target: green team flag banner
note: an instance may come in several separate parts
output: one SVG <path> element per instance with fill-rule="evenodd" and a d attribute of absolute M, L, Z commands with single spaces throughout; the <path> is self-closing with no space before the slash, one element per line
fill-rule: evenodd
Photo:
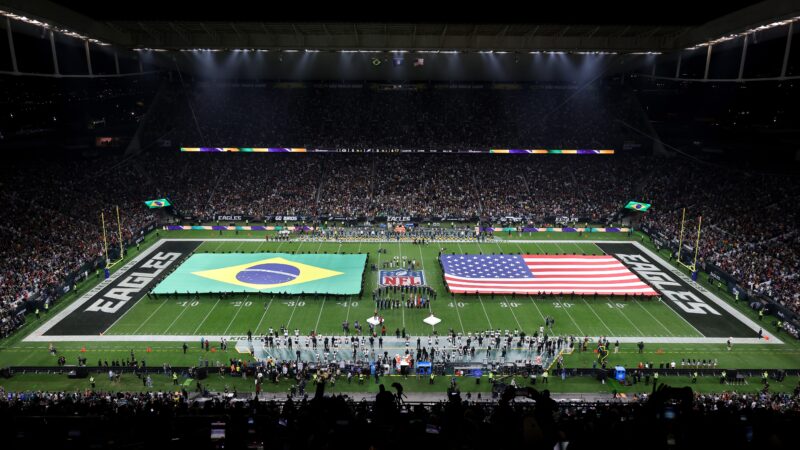
<path fill-rule="evenodd" d="M 163 281 L 156 286 L 153 292 L 157 294 L 185 293 L 256 292 L 295 294 L 307 294 L 312 293 L 342 295 L 357 295 L 361 290 L 361 285 L 367 254 L 342 255 L 336 254 L 303 254 L 299 255 L 282 253 L 256 253 L 254 254 L 195 254 L 188 259 Z"/>
<path fill-rule="evenodd" d="M 144 202 L 148 207 L 149 208 L 153 209 L 158 208 L 162 208 L 171 206 L 171 204 L 168 199 L 164 198 L 160 199 L 148 200 Z"/>
<path fill-rule="evenodd" d="M 648 210 L 651 206 L 651 204 L 638 202 L 634 201 L 630 201 L 626 204 L 625 208 L 639 211 L 644 212 Z"/>

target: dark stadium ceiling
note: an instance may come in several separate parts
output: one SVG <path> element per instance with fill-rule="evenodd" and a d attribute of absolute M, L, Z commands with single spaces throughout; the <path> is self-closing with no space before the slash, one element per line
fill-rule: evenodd
<path fill-rule="evenodd" d="M 656 9 L 652 3 L 640 1 L 618 0 L 611 2 L 549 2 L 513 3 L 498 5 L 477 4 L 470 6 L 462 2 L 411 2 L 376 4 L 349 4 L 337 2 L 306 4 L 229 0 L 223 3 L 179 0 L 137 0 L 135 8 L 121 8 L 116 2 L 81 0 L 50 0 L 55 3 L 99 21 L 137 21 L 194 22 L 220 21 L 231 22 L 318 22 L 421 23 L 525 23 L 573 25 L 618 25 L 623 24 L 696 26 L 759 2 L 759 0 L 727 0 L 723 2 L 704 2 L 677 0 L 670 2 L 669 7 Z"/>
<path fill-rule="evenodd" d="M 301 5 L 306 8 L 262 10 L 251 7 L 259 2 L 226 2 L 224 6 L 202 3 L 138 1 L 135 8 L 122 8 L 115 2 L 28 0 L 1 0 L 0 9 L 47 23 L 52 26 L 122 47 L 175 50 L 181 49 L 358 50 L 553 51 L 671 52 L 780 20 L 800 16 L 800 0 L 701 2 L 673 2 L 657 6 L 647 2 L 597 2 L 591 6 L 567 4 L 559 8 L 539 9 L 540 2 L 525 5 L 526 13 L 512 7 L 494 10 L 484 7 L 453 6 L 449 11 L 441 7 L 425 8 L 403 4 L 391 11 L 386 5 L 346 9 Z"/>

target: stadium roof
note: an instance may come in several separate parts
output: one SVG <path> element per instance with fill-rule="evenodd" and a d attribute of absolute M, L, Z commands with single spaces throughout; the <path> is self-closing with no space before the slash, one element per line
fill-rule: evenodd
<path fill-rule="evenodd" d="M 351 16 L 362 20 L 342 21 L 343 12 L 327 15 L 335 20 L 322 20 L 324 11 L 310 11 L 306 14 L 278 11 L 267 14 L 236 7 L 212 10 L 195 7 L 177 12 L 173 9 L 141 7 L 129 10 L 92 3 L 39 0 L 3 0 L 2 10 L 37 20 L 105 42 L 127 48 L 176 49 L 263 49 L 368 50 L 549 51 L 671 52 L 771 23 L 800 16 L 800 0 L 769 0 L 754 4 L 750 1 L 735 1 L 711 7 L 682 7 L 680 3 L 668 5 L 669 12 L 643 15 L 647 8 L 603 8 L 604 14 L 586 15 L 595 11 L 578 5 L 575 12 L 564 9 L 560 14 L 551 12 L 519 16 L 516 11 L 506 9 L 500 14 L 481 10 L 471 15 L 463 11 L 442 15 L 432 14 L 427 17 L 450 18 L 447 22 L 430 22 L 421 11 L 419 21 L 403 21 L 412 17 L 417 8 L 408 8 L 384 19 L 361 11 Z M 320 21 L 286 21 L 297 16 Z M 180 20 L 180 17 L 192 17 L 198 20 Z M 628 24 L 612 24 L 627 19 Z M 643 14 L 638 20 L 633 13 Z"/>

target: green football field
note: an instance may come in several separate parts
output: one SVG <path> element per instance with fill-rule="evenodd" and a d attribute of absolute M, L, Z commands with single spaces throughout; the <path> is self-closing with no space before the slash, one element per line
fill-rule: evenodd
<path fill-rule="evenodd" d="M 531 296 L 448 296 L 444 287 L 441 270 L 436 260 L 440 247 L 457 253 L 502 252 L 602 254 L 601 250 L 592 243 L 540 243 L 532 244 L 492 243 L 453 243 L 418 245 L 403 243 L 368 243 L 211 241 L 203 243 L 196 253 L 310 252 L 315 253 L 366 253 L 370 255 L 368 262 L 378 265 L 397 256 L 420 261 L 428 283 L 439 293 L 430 310 L 442 320 L 438 331 L 475 332 L 490 330 L 521 330 L 531 334 L 544 324 L 546 315 L 555 318 L 553 333 L 580 336 L 641 336 L 678 337 L 701 336 L 696 330 L 667 306 L 655 299 L 637 301 L 611 297 L 591 299 L 546 296 L 538 298 Z M 340 334 L 342 321 L 363 321 L 372 316 L 375 310 L 371 292 L 377 285 L 378 272 L 366 271 L 367 282 L 364 295 L 341 297 L 320 295 L 301 298 L 269 294 L 241 293 L 222 299 L 217 295 L 184 296 L 141 300 L 123 317 L 108 330 L 104 335 L 195 335 L 215 338 L 228 335 L 261 334 L 271 327 L 277 329 L 283 326 L 306 335 L 313 331 L 323 335 Z M 388 329 L 405 328 L 411 335 L 427 335 L 433 330 L 422 321 L 431 313 L 426 309 L 399 308 L 381 311 Z M 385 249 L 386 253 L 378 253 L 378 249 Z"/>
<path fill-rule="evenodd" d="M 443 321 L 436 328 L 441 334 L 451 330 L 464 333 L 488 330 L 523 330 L 528 333 L 537 332 L 547 315 L 555 319 L 553 334 L 582 336 L 626 336 L 647 342 L 643 356 L 632 342 L 622 343 L 619 354 L 610 354 L 608 362 L 630 367 L 642 360 L 666 362 L 683 358 L 717 358 L 721 367 L 752 368 L 800 368 L 800 347 L 795 340 L 785 335 L 778 335 L 784 343 L 776 345 L 739 345 L 729 352 L 723 343 L 650 343 L 648 338 L 703 338 L 702 334 L 666 304 L 655 298 L 640 300 L 604 297 L 590 298 L 511 296 L 451 296 L 446 293 L 437 259 L 440 249 L 452 253 L 505 252 L 602 254 L 595 241 L 629 239 L 618 234 L 585 236 L 585 242 L 562 242 L 563 234 L 539 234 L 537 243 L 490 242 L 412 244 L 406 243 L 269 242 L 244 234 L 195 231 L 162 232 L 150 235 L 142 245 L 141 253 L 164 238 L 203 240 L 194 254 L 277 253 L 368 253 L 364 295 L 339 297 L 322 295 L 302 297 L 255 293 L 237 293 L 222 300 L 218 294 L 194 296 L 142 298 L 102 333 L 107 340 L 119 336 L 118 342 L 70 339 L 57 343 L 60 353 L 67 356 L 69 365 L 80 355 L 90 360 L 126 358 L 132 350 L 149 364 L 193 365 L 210 354 L 198 349 L 197 342 L 189 342 L 189 352 L 184 355 L 179 341 L 170 341 L 169 336 L 203 336 L 215 343 L 223 336 L 243 335 L 250 331 L 257 335 L 281 325 L 305 335 L 313 331 L 326 335 L 341 334 L 342 321 L 363 321 L 372 315 L 375 309 L 371 294 L 378 282 L 378 272 L 369 270 L 369 266 L 399 257 L 417 260 L 426 277 L 426 282 L 439 293 L 430 310 L 401 308 L 381 311 L 391 335 L 395 328 L 404 328 L 412 335 L 428 335 L 432 329 L 422 321 L 432 312 Z M 102 280 L 91 276 L 75 293 L 70 293 L 47 314 L 38 320 L 31 316 L 27 324 L 13 336 L 0 342 L 0 366 L 55 365 L 56 359 L 47 352 L 48 341 L 31 342 L 23 340 Z M 566 357 L 566 367 L 591 367 L 594 357 L 591 353 L 576 353 Z M 716 294 L 752 320 L 756 317 L 745 304 L 737 304 L 724 292 L 714 290 Z M 227 354 L 210 355 L 212 360 L 247 356 L 228 349 Z M 126 260 L 114 267 L 115 272 L 139 253 L 133 248 Z M 771 320 L 763 322 L 765 332 L 775 333 Z M 501 237 L 529 239 L 527 235 Z"/>

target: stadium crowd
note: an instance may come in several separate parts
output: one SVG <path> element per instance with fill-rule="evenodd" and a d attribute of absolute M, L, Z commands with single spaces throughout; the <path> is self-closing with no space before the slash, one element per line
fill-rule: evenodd
<path fill-rule="evenodd" d="M 116 158 L 103 157 L 92 161 L 63 159 L 47 163 L 37 158 L 0 169 L 1 197 L 5 206 L 0 211 L 0 238 L 4 243 L 0 249 L 0 313 L 1 321 L 0 336 L 5 336 L 25 320 L 15 314 L 24 301 L 34 298 L 46 303 L 51 303 L 79 280 L 87 277 L 100 267 L 104 256 L 103 235 L 100 214 L 104 214 L 109 250 L 118 254 L 119 238 L 115 205 L 120 207 L 123 241 L 130 242 L 141 236 L 146 227 L 155 223 L 155 219 L 138 199 L 143 193 L 137 188 L 145 185 L 145 174 Z M 119 197 L 118 192 L 127 192 Z"/>
<path fill-rule="evenodd" d="M 800 190 L 800 186 L 792 177 L 744 173 L 722 168 L 682 161 L 654 166 L 650 176 L 644 180 L 642 198 L 656 206 L 644 216 L 643 223 L 677 243 L 680 239 L 682 208 L 686 208 L 686 222 L 683 241 L 692 249 L 685 252 L 692 254 L 699 216 L 702 216 L 700 248 L 700 262 L 712 263 L 737 279 L 751 291 L 768 296 L 795 312 L 800 312 L 800 257 L 797 251 L 800 236 L 794 226 L 799 218 L 793 206 L 793 199 Z M 707 176 L 710 169 L 716 173 L 714 177 Z"/>
<path fill-rule="evenodd" d="M 519 84 L 510 86 L 476 85 L 411 85 L 404 89 L 384 89 L 380 86 L 361 84 L 244 83 L 182 82 L 176 81 L 164 91 L 156 109 L 145 122 L 152 131 L 146 134 L 145 141 L 160 139 L 169 140 L 172 145 L 191 147 L 230 147 L 385 148 L 488 149 L 501 144 L 508 148 L 621 148 L 628 131 L 616 119 L 642 125 L 644 116 L 631 91 L 612 83 L 581 87 L 573 85 L 533 85 Z"/>
<path fill-rule="evenodd" d="M 644 129 L 646 117 L 631 90 L 601 82 L 586 88 L 545 85 L 417 85 L 400 90 L 364 85 L 179 83 L 165 80 L 156 95 L 156 80 L 76 82 L 75 88 L 58 81 L 43 81 L 34 89 L 20 89 L 17 81 L 4 83 L 13 112 L 0 123 L 5 137 L 24 135 L 42 121 L 48 104 L 68 105 L 59 114 L 73 118 L 98 116 L 116 124 L 136 124 L 144 113 L 139 133 L 145 151 L 128 156 L 34 153 L 0 169 L 0 194 L 5 206 L 0 213 L 0 336 L 22 323 L 13 313 L 28 298 L 54 299 L 77 278 L 88 276 L 105 255 L 98 215 L 104 212 L 110 250 L 118 248 L 114 206 L 121 207 L 123 241 L 134 241 L 144 229 L 160 221 L 140 203 L 146 199 L 169 197 L 181 217 L 191 217 L 193 222 L 215 222 L 218 215 L 241 215 L 260 220 L 281 216 L 312 218 L 392 216 L 460 219 L 465 224 L 478 216 L 486 223 L 510 217 L 535 226 L 550 225 L 559 220 L 610 223 L 627 200 L 641 200 L 654 204 L 642 222 L 677 243 L 681 209 L 687 206 L 688 230 L 703 216 L 700 262 L 717 265 L 752 291 L 769 296 L 795 312 L 800 312 L 800 235 L 793 227 L 798 217 L 790 202 L 800 190 L 796 177 L 745 172 L 681 158 L 642 156 L 528 156 L 459 154 L 292 154 L 248 155 L 176 153 L 175 146 L 273 146 L 331 148 L 487 149 L 495 146 L 531 148 L 622 148 L 631 135 L 623 123 Z"/>
<path fill-rule="evenodd" d="M 90 390 L 71 392 L 0 392 L 0 426 L 21 442 L 43 443 L 56 438 L 57 433 L 41 433 L 40 422 L 44 418 L 54 432 L 66 426 L 63 421 L 78 415 L 86 419 L 80 424 L 72 422 L 67 429 L 86 431 L 70 434 L 76 442 L 99 444 L 120 439 L 141 445 L 169 438 L 176 443 L 209 442 L 209 422 L 219 422 L 227 432 L 215 437 L 230 446 L 242 446 L 249 442 L 263 442 L 266 448 L 404 448 L 407 442 L 438 448 L 597 448 L 598 441 L 613 438 L 615 445 L 655 448 L 693 448 L 713 446 L 727 448 L 789 448 L 800 409 L 798 393 L 786 394 L 724 392 L 720 394 L 693 394 L 689 388 L 674 389 L 663 385 L 649 394 L 635 395 L 625 401 L 555 401 L 547 390 L 506 386 L 493 401 L 462 394 L 454 378 L 448 391 L 448 400 L 423 403 L 405 403 L 399 382 L 392 385 L 396 393 L 381 387 L 374 399 L 358 399 L 343 395 L 325 395 L 325 383 L 319 382 L 310 395 L 282 400 L 260 400 L 258 396 L 202 392 L 190 394 L 185 388 L 175 392 L 107 392 Z M 103 427 L 95 426 L 102 416 Z"/>
<path fill-rule="evenodd" d="M 278 215 L 317 217 L 389 215 L 406 216 L 479 217 L 488 222 L 510 216 L 539 227 L 562 215 L 570 220 L 587 219 L 594 223 L 609 223 L 630 198 L 654 204 L 641 222 L 677 243 L 683 206 L 688 208 L 684 243 L 691 246 L 697 216 L 703 215 L 700 260 L 720 267 L 752 291 L 769 296 L 795 312 L 800 311 L 800 256 L 797 251 L 800 235 L 791 226 L 798 218 L 790 203 L 800 189 L 793 177 L 751 174 L 675 158 L 530 156 L 373 154 L 369 155 L 272 155 L 182 154 L 155 150 L 132 157 L 101 157 L 89 159 L 32 160 L 2 169 L 2 197 L 6 206 L 0 213 L 2 285 L 0 289 L 6 325 L 13 305 L 40 292 L 53 299 L 58 294 L 47 290 L 60 286 L 78 270 L 85 278 L 104 253 L 99 214 L 104 212 L 110 249 L 118 248 L 114 206 L 120 205 L 124 241 L 130 241 L 157 220 L 142 204 L 142 199 L 169 197 L 181 215 L 210 223 L 218 215 L 242 214 L 257 220 Z M 336 238 L 359 238 L 365 231 L 357 228 L 355 233 L 338 231 Z M 715 177 L 706 176 L 709 169 L 715 170 Z M 421 229 L 414 236 L 427 237 Z"/>

